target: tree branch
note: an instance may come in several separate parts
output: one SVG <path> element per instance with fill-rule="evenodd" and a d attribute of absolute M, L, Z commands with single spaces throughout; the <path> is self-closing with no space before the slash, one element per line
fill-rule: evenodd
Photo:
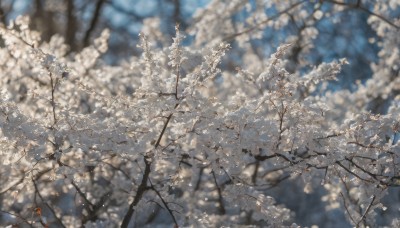
<path fill-rule="evenodd" d="M 83 47 L 85 47 L 89 46 L 89 42 L 92 31 L 93 32 L 100 17 L 101 10 L 103 5 L 106 1 L 107 0 L 98 0 L 96 6 L 95 11 L 92 18 L 90 25 L 85 34 L 83 41 Z"/>
<path fill-rule="evenodd" d="M 223 42 L 227 42 L 232 40 L 237 37 L 247 33 L 249 33 L 255 30 L 260 27 L 260 26 L 278 18 L 283 14 L 287 13 L 298 6 L 306 2 L 306 0 L 302 0 L 292 5 L 286 9 L 279 12 L 275 15 L 261 22 L 254 26 L 237 33 L 230 35 L 224 38 L 223 37 Z"/>
<path fill-rule="evenodd" d="M 367 214 L 370 210 L 373 204 L 376 197 L 374 194 L 370 203 L 365 211 L 362 216 L 358 223 L 357 222 L 356 227 L 359 227 L 359 224 L 363 221 L 365 220 Z"/>
<path fill-rule="evenodd" d="M 128 211 L 125 215 L 122 222 L 121 227 L 122 228 L 127 228 L 135 210 L 134 208 L 140 201 L 143 195 L 147 190 L 147 184 L 151 170 L 151 161 L 147 160 L 150 158 L 148 156 L 144 156 L 145 168 L 141 183 L 140 184 L 137 191 L 136 195 L 133 201 L 129 206 Z"/>
<path fill-rule="evenodd" d="M 220 188 L 216 179 L 215 173 L 214 170 L 211 170 L 211 171 L 214 181 L 215 184 L 218 192 L 218 198 L 219 208 L 218 206 L 220 214 L 223 215 L 227 212 L 226 211 L 224 207 L 222 193 L 221 188 Z"/>
<path fill-rule="evenodd" d="M 400 27 L 400 26 L 399 26 L 395 24 L 391 21 L 383 16 L 378 14 L 371 11 L 367 8 L 361 5 L 361 1 L 359 0 L 356 2 L 358 3 L 353 4 L 342 2 L 341 2 L 334 0 L 323 0 L 323 2 L 326 2 L 338 5 L 347 6 L 347 7 L 357 9 L 363 11 L 368 14 L 372 16 L 374 16 L 380 19 L 388 24 L 393 27 L 397 29 L 399 29 Z"/>

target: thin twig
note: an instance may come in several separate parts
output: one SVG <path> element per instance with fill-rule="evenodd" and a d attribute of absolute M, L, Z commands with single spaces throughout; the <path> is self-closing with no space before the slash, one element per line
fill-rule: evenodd
<path fill-rule="evenodd" d="M 341 198 L 342 196 L 344 206 L 347 213 L 354 224 L 356 224 L 356 223 L 352 216 L 351 215 L 346 203 L 344 196 L 342 192 L 340 192 Z"/>
<path fill-rule="evenodd" d="M 167 210 L 173 220 L 176 227 L 178 227 L 178 224 L 176 219 L 174 215 L 173 214 L 172 210 L 169 208 L 168 204 L 163 198 L 160 193 L 154 186 L 151 182 L 149 179 L 149 181 L 151 186 L 151 190 L 153 190 L 158 196 Z"/>
<path fill-rule="evenodd" d="M 56 112 L 55 95 L 54 95 L 57 84 L 57 81 L 54 81 L 52 73 L 49 70 L 49 74 L 51 85 L 51 101 L 53 116 L 53 122 L 54 120 L 53 124 L 56 125 L 57 121 Z"/>
<path fill-rule="evenodd" d="M 336 165 L 337 164 L 348 172 L 361 180 L 372 183 L 373 181 L 360 177 L 359 175 L 350 170 L 346 167 L 339 161 L 336 161 Z"/>
<path fill-rule="evenodd" d="M 0 209 L 0 213 L 4 213 L 18 218 L 21 220 L 22 220 L 22 222 L 27 224 L 31 227 L 33 227 L 32 225 L 28 220 L 21 216 L 20 215 L 5 211 L 1 210 Z M 18 223 L 16 224 L 14 225 L 16 225 L 20 224 Z"/>
<path fill-rule="evenodd" d="M 323 2 L 326 2 L 338 5 L 346 6 L 350 8 L 358 9 L 365 12 L 370 15 L 378 18 L 385 22 L 391 26 L 397 29 L 400 29 L 400 27 L 388 19 L 383 16 L 378 14 L 371 11 L 365 7 L 361 5 L 361 1 L 359 0 L 355 4 L 351 4 L 334 0 L 323 0 Z"/>
<path fill-rule="evenodd" d="M 299 2 L 298 2 L 287 8 L 286 9 L 279 12 L 275 15 L 261 22 L 254 26 L 237 33 L 230 35 L 224 38 L 223 37 L 223 42 L 227 42 L 232 40 L 237 37 L 247 33 L 249 33 L 253 31 L 262 25 L 267 23 L 279 17 L 283 14 L 287 13 L 298 6 L 307 1 L 303 0 Z"/>
<path fill-rule="evenodd" d="M 65 226 L 62 221 L 57 215 L 55 210 L 45 201 L 39 190 L 35 180 L 32 179 L 33 184 L 36 192 L 41 200 L 43 204 L 45 204 L 47 207 L 51 212 L 60 225 L 65 228 Z"/>
<path fill-rule="evenodd" d="M 211 170 L 211 172 L 213 176 L 214 182 L 216 186 L 218 194 L 219 210 L 220 214 L 224 215 L 226 212 L 226 211 L 223 204 L 223 200 L 221 188 L 220 188 L 216 179 L 215 173 L 214 170 Z"/>
<path fill-rule="evenodd" d="M 376 197 L 374 194 L 370 203 L 365 211 L 362 216 L 358 223 L 357 222 L 356 226 L 359 227 L 359 224 L 363 221 L 365 220 L 367 214 L 371 208 L 373 204 Z"/>

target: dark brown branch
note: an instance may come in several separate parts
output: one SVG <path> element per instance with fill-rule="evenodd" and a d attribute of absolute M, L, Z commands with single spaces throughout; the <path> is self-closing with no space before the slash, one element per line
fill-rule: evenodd
<path fill-rule="evenodd" d="M 125 215 L 123 219 L 123 221 L 121 225 L 121 228 L 127 228 L 135 210 L 134 208 L 140 201 L 143 195 L 148 189 L 147 183 L 150 179 L 149 178 L 151 170 L 151 166 L 152 162 L 150 157 L 148 155 L 144 156 L 145 170 L 143 175 L 142 180 L 139 186 L 135 197 L 133 201 L 129 206 L 128 211 Z M 170 121 L 173 115 L 173 113 L 171 113 L 167 118 L 167 119 L 159 136 L 154 147 L 155 150 L 159 147 L 161 140 Z M 179 103 L 177 103 L 174 108 L 175 110 L 179 105 Z"/>
<path fill-rule="evenodd" d="M 214 182 L 216 186 L 218 194 L 218 200 L 219 206 L 218 208 L 221 215 L 224 215 L 226 212 L 224 207 L 222 193 L 221 188 L 220 188 L 216 179 L 215 173 L 213 169 L 211 172 L 213 176 Z"/>
<path fill-rule="evenodd" d="M 155 145 L 155 149 L 157 149 L 160 144 L 162 138 L 169 123 L 169 122 L 171 119 L 173 115 L 173 113 L 171 113 L 167 118 L 167 119 L 159 136 L 157 140 Z M 179 103 L 177 103 L 174 108 L 175 110 L 178 107 Z"/>
<path fill-rule="evenodd" d="M 75 8 L 74 5 L 74 1 L 70 0 L 63 0 L 66 2 L 67 6 L 67 25 L 65 34 L 65 38 L 66 42 L 70 47 L 70 51 L 75 51 L 76 48 L 75 35 L 77 31 L 77 24 L 76 19 L 74 13 Z"/>
<path fill-rule="evenodd" d="M 0 209 L 0 213 L 2 213 L 10 215 L 18 218 L 25 223 L 31 227 L 33 227 L 32 225 L 28 220 L 21 216 L 20 215 L 5 211 L 1 210 Z M 21 223 L 17 223 L 16 225 L 17 225 Z"/>
<path fill-rule="evenodd" d="M 359 226 L 359 224 L 363 221 L 365 220 L 367 214 L 370 210 L 375 200 L 376 196 L 374 194 L 371 201 L 371 202 L 368 206 L 366 210 L 363 214 L 360 220 L 359 221 L 356 225 L 358 228 Z"/>
<path fill-rule="evenodd" d="M 289 179 L 290 177 L 290 175 L 285 175 L 287 176 L 284 176 L 280 178 L 273 180 L 275 181 L 271 183 L 269 187 L 264 190 L 268 190 L 278 186 L 279 184 L 285 180 Z"/>
<path fill-rule="evenodd" d="M 346 157 L 345 159 L 351 163 L 353 165 L 362 171 L 367 174 L 374 179 L 378 181 L 379 181 L 377 177 L 377 176 L 381 176 L 377 174 L 374 174 L 370 172 L 367 170 L 366 170 L 360 166 L 355 162 L 353 160 Z"/>
<path fill-rule="evenodd" d="M 177 101 L 179 99 L 178 92 L 178 88 L 180 76 L 180 64 L 177 64 L 176 69 L 176 75 L 177 73 L 176 77 L 175 92 L 175 97 Z M 180 61 L 179 59 L 178 61 Z"/>
<path fill-rule="evenodd" d="M 175 24 L 181 24 L 182 22 L 181 13 L 180 0 L 173 0 L 174 8 L 174 12 L 173 17 L 175 21 Z"/>
<path fill-rule="evenodd" d="M 96 204 L 94 205 L 93 210 L 87 217 L 88 220 L 92 221 L 96 221 L 98 219 L 98 215 L 100 212 L 105 206 L 105 205 L 109 199 L 109 197 L 112 193 L 112 191 L 109 191 L 102 195 Z"/>
<path fill-rule="evenodd" d="M 32 179 L 33 184 L 36 192 L 41 200 L 43 204 L 45 204 L 47 207 L 51 212 L 60 225 L 60 226 L 65 228 L 65 225 L 63 224 L 61 219 L 57 216 L 56 211 L 46 202 L 48 201 L 45 201 L 39 190 L 35 180 Z M 43 222 L 42 220 L 41 218 L 41 222 Z"/>
<path fill-rule="evenodd" d="M 358 3 L 353 4 L 342 2 L 341 2 L 334 0 L 323 0 L 323 2 L 326 2 L 338 5 L 347 6 L 347 7 L 357 9 L 363 11 L 368 14 L 372 16 L 374 16 L 380 19 L 396 29 L 400 29 L 400 27 L 388 19 L 381 15 L 375 13 L 371 11 L 367 8 L 361 5 L 361 1 L 359 0 L 356 2 Z"/>
<path fill-rule="evenodd" d="M 114 165 L 107 162 L 103 161 L 103 163 L 108 165 L 109 166 L 113 169 L 122 173 L 125 178 L 131 181 L 136 185 L 135 181 L 131 178 L 129 174 L 123 170 L 122 171 L 121 164 L 119 165 L 121 166 L 115 167 Z"/>
<path fill-rule="evenodd" d="M 371 149 L 377 149 L 377 147 L 373 145 L 365 145 L 358 142 L 349 142 L 346 144 L 353 144 L 364 148 Z"/>
<path fill-rule="evenodd" d="M 397 29 L 399 29 L 400 27 L 389 20 L 381 15 L 375 13 L 371 11 L 364 7 L 360 6 L 357 8 L 367 13 L 380 19 L 393 27 Z"/>
<path fill-rule="evenodd" d="M 258 172 L 260 164 L 260 162 L 258 161 L 256 161 L 253 173 L 251 177 L 252 179 L 252 183 L 256 185 L 257 181 Z"/>
<path fill-rule="evenodd" d="M 263 161 L 279 156 L 276 154 L 272 154 L 274 155 L 256 155 L 254 158 L 258 161 Z"/>
<path fill-rule="evenodd" d="M 194 190 L 195 191 L 199 190 L 200 188 L 201 181 L 204 170 L 204 167 L 200 167 L 199 173 L 199 177 L 196 183 Z"/>
<path fill-rule="evenodd" d="M 230 35 L 224 38 L 223 37 L 223 42 L 227 42 L 232 40 L 237 37 L 251 32 L 255 30 L 261 26 L 261 25 L 266 24 L 270 21 L 274 20 L 284 14 L 287 13 L 298 6 L 307 1 L 303 0 L 294 4 L 286 9 L 279 12 L 275 15 L 261 22 L 254 26 L 237 33 Z"/>
<path fill-rule="evenodd" d="M 24 43 L 26 45 L 30 47 L 31 48 L 35 48 L 33 44 L 28 43 L 27 41 L 23 39 L 19 36 L 13 33 L 14 32 L 9 32 L 10 30 L 6 28 L 3 24 L 0 24 L 0 28 L 5 32 L 7 32 L 8 35 L 10 35 Z M 9 52 L 9 54 L 13 56 L 16 59 L 18 59 L 18 57 L 14 56 L 12 52 Z"/>
<path fill-rule="evenodd" d="M 323 137 L 316 138 L 316 140 L 324 139 L 328 139 L 334 137 L 338 137 L 343 135 L 343 133 L 333 133 L 335 134 L 331 134 Z"/>
<path fill-rule="evenodd" d="M 340 161 L 336 161 L 336 165 L 337 164 L 351 174 L 359 179 L 367 182 L 372 183 L 373 181 L 360 177 L 360 176 L 349 169 L 343 165 Z"/>
<path fill-rule="evenodd" d="M 352 216 L 351 215 L 351 214 L 346 203 L 345 198 L 342 192 L 340 192 L 340 194 L 343 200 L 343 204 L 347 213 L 349 216 L 349 217 L 354 224 L 356 224 L 356 223 Z"/>
<path fill-rule="evenodd" d="M 151 185 L 151 188 L 158 196 L 167 210 L 173 220 L 176 227 L 178 227 L 178 224 L 176 219 L 174 215 L 173 214 L 172 210 L 169 208 L 168 204 L 163 198 L 160 193 L 154 186 L 151 182 L 152 181 L 149 181 Z"/>
<path fill-rule="evenodd" d="M 23 175 L 18 179 L 19 180 L 9 186 L 2 190 L 0 190 L 0 195 L 1 195 L 8 191 L 14 187 L 22 183 L 23 183 L 25 177 Z"/>
<path fill-rule="evenodd" d="M 51 101 L 53 116 L 53 125 L 56 125 L 57 121 L 56 112 L 56 110 L 55 95 L 54 94 L 56 89 L 57 83 L 57 79 L 54 80 L 53 77 L 52 73 L 49 70 L 49 74 L 51 85 Z"/>
<path fill-rule="evenodd" d="M 74 187 L 78 193 L 84 200 L 87 205 L 93 207 L 94 205 L 88 200 L 86 196 L 81 190 L 75 183 L 72 179 L 71 182 L 71 183 Z M 89 212 L 93 211 L 91 210 L 93 209 L 89 208 L 90 211 Z"/>
<path fill-rule="evenodd" d="M 6 13 L 2 6 L 2 0 L 0 0 L 0 20 L 5 26 L 7 22 L 6 18 L 8 14 L 8 12 Z"/>
<path fill-rule="evenodd" d="M 285 156 L 279 153 L 276 153 L 277 156 L 282 158 L 290 163 L 291 164 L 295 164 L 299 162 L 295 162 L 291 160 Z"/>
<path fill-rule="evenodd" d="M 159 136 L 155 145 L 155 148 L 157 148 L 160 144 L 162 138 L 164 134 L 168 124 L 171 119 L 173 114 L 171 113 L 167 118 L 166 123 L 165 123 L 161 132 Z"/>
<path fill-rule="evenodd" d="M 90 37 L 96 26 L 99 20 L 101 11 L 103 4 L 107 1 L 103 0 L 98 0 L 96 6 L 95 11 L 94 13 L 89 27 L 85 34 L 83 42 L 83 47 L 85 47 L 89 46 L 89 43 Z"/>
<path fill-rule="evenodd" d="M 121 226 L 121 228 L 127 228 L 135 210 L 134 208 L 140 201 L 143 195 L 147 190 L 148 189 L 147 184 L 151 170 L 151 161 L 149 161 L 147 156 L 144 156 L 145 168 L 141 183 L 140 184 L 137 191 L 136 196 L 135 196 L 133 201 L 129 206 L 128 211 L 124 217 Z"/>
<path fill-rule="evenodd" d="M 385 178 L 394 178 L 392 177 L 379 174 L 375 174 L 365 169 L 359 165 L 354 161 L 353 160 L 346 157 L 345 159 L 351 163 L 349 164 L 351 164 L 360 170 L 368 175 L 372 178 L 379 182 L 381 184 L 387 186 L 391 186 L 391 184 L 387 182 L 385 182 L 379 179 L 378 177 Z"/>

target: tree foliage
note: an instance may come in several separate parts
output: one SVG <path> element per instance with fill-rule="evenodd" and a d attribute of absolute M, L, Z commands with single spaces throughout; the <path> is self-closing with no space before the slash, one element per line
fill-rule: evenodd
<path fill-rule="evenodd" d="M 277 1 L 225 1 L 215 0 L 195 13 L 192 23 L 185 24 L 185 32 L 176 26 L 174 37 L 167 43 L 160 39 L 159 20 L 153 18 L 146 21 L 139 36 L 141 55 L 132 56 L 116 65 L 110 65 L 103 58 L 108 48 L 109 30 L 105 29 L 89 46 L 90 33 L 81 47 L 65 44 L 65 38 L 56 34 L 43 41 L 40 33 L 30 28 L 29 17 L 19 17 L 7 26 L 0 25 L 1 100 L 0 105 L 0 157 L 2 161 L 0 168 L 0 225 L 59 227 L 130 227 L 137 226 L 214 227 L 245 225 L 274 227 L 303 225 L 374 227 L 380 225 L 398 227 L 400 172 L 400 118 L 399 74 L 400 60 L 399 1 L 336 1 L 332 0 L 310 1 L 299 0 Z M 379 60 L 371 63 L 372 77 L 365 82 L 356 85 L 354 90 L 329 90 L 329 84 L 349 62 L 344 57 L 310 66 L 314 49 L 318 48 L 319 21 L 334 20 L 337 13 L 348 11 L 361 11 L 368 15 L 368 23 L 378 36 Z M 301 25 L 297 34 L 289 34 L 268 58 L 260 55 L 254 45 L 266 30 L 291 26 L 291 20 Z M 106 1 L 98 1 L 98 8 Z M 241 13 L 245 19 L 236 17 Z"/>

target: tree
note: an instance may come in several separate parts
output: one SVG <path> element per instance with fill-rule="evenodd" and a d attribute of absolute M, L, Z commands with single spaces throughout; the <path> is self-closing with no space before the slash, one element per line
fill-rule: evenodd
<path fill-rule="evenodd" d="M 396 1 L 260 1 L 225 1 L 214 0 L 195 14 L 191 23 L 185 23 L 186 35 L 177 27 L 168 47 L 157 29 L 160 21 L 155 18 L 146 20 L 139 36 L 142 55 L 123 60 L 117 65 L 111 65 L 102 58 L 107 53 L 110 31 L 106 29 L 90 43 L 91 31 L 81 47 L 72 45 L 76 23 L 68 19 L 66 37 L 55 33 L 43 40 L 39 32 L 33 30 L 28 17 L 19 17 L 7 26 L 0 26 L 1 101 L 0 105 L 1 149 L 0 154 L 3 164 L 0 168 L 0 225 L 59 227 L 97 227 L 172 226 L 214 227 L 238 225 L 249 225 L 273 227 L 321 224 L 325 227 L 340 226 L 372 227 L 380 225 L 398 227 L 400 222 L 398 218 L 400 174 L 399 113 L 399 21 L 398 16 L 400 2 Z M 319 50 L 318 33 L 323 29 L 318 23 L 335 20 L 335 15 L 346 11 L 363 13 L 377 37 L 379 50 L 377 62 L 371 64 L 372 77 L 350 90 L 330 90 L 333 81 L 348 62 L 344 57 L 324 63 L 312 50 Z M 294 26 L 296 33 L 289 33 L 271 56 L 265 58 L 257 43 L 266 31 Z M 94 14 L 99 18 L 102 6 L 111 2 L 99 0 Z M 176 20 L 184 21 L 176 7 L 173 15 Z M 73 6 L 67 4 L 67 15 L 72 16 Z"/>

